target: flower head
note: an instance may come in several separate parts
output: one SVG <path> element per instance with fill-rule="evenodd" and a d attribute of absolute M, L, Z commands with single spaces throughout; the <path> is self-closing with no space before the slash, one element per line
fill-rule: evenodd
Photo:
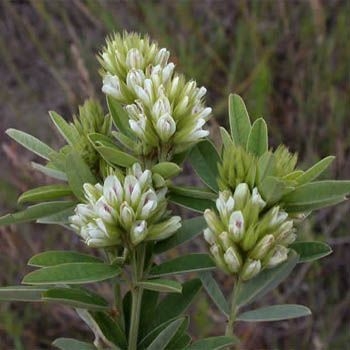
<path fill-rule="evenodd" d="M 140 164 L 135 163 L 126 176 L 116 175 L 109 175 L 104 181 L 103 185 L 99 184 L 94 185 L 84 184 L 86 203 L 77 205 L 74 216 L 70 217 L 71 226 L 85 241 L 87 245 L 95 247 L 104 247 L 116 245 L 121 245 L 127 247 L 134 246 L 145 240 L 159 240 L 170 237 L 181 225 L 179 216 L 168 217 L 166 209 L 166 188 L 157 189 L 153 187 L 151 170 L 142 171 Z"/>

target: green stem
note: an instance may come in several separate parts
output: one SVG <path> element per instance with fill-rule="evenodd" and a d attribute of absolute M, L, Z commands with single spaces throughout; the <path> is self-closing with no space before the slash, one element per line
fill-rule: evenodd
<path fill-rule="evenodd" d="M 139 332 L 140 315 L 142 302 L 143 288 L 137 286 L 137 283 L 142 280 L 144 271 L 145 255 L 145 246 L 146 245 L 142 244 L 134 250 L 132 254 L 132 287 L 131 292 L 132 298 L 131 317 L 130 321 L 129 342 L 128 350 L 137 350 L 138 330 Z"/>
<path fill-rule="evenodd" d="M 234 335 L 233 331 L 234 325 L 234 323 L 236 319 L 239 307 L 237 304 L 237 300 L 239 291 L 241 286 L 241 280 L 238 278 L 237 282 L 232 293 L 231 305 L 230 309 L 230 313 L 226 328 L 225 335 L 228 336 L 232 336 Z"/>

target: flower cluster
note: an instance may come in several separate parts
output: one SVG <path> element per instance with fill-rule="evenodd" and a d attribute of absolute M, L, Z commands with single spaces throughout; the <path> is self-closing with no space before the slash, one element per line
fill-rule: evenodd
<path fill-rule="evenodd" d="M 108 40 L 106 46 L 101 54 L 100 61 L 103 68 L 103 84 L 102 91 L 124 105 L 129 117 L 129 127 L 142 145 L 141 151 L 145 156 L 155 149 L 164 149 L 170 159 L 172 154 L 179 153 L 187 149 L 192 145 L 208 135 L 208 131 L 203 129 L 211 113 L 211 108 L 205 107 L 203 99 L 206 92 L 204 87 L 199 88 L 195 81 L 188 81 L 181 75 L 174 73 L 175 63 L 168 62 L 170 54 L 165 48 L 159 49 L 158 45 L 150 40 L 147 36 L 143 37 L 134 33 L 126 33 L 122 35 L 116 34 Z"/>
<path fill-rule="evenodd" d="M 181 225 L 179 216 L 167 217 L 166 207 L 167 203 L 165 197 L 167 189 L 163 187 L 159 189 L 154 188 L 152 181 L 152 173 L 148 170 L 142 171 L 141 166 L 136 162 L 126 176 L 120 175 L 107 175 L 103 185 L 99 184 L 94 185 L 88 184 L 84 185 L 85 196 L 87 200 L 87 204 L 78 204 L 75 210 L 75 215 L 70 217 L 71 227 L 76 230 L 89 246 L 96 247 L 105 247 L 119 245 L 130 248 L 145 240 L 162 240 L 173 234 Z"/>
<path fill-rule="evenodd" d="M 289 249 L 286 247 L 296 239 L 293 227 L 293 221 L 288 219 L 288 214 L 276 206 L 266 211 L 266 204 L 255 187 L 251 192 L 247 183 L 240 183 L 233 193 L 227 190 L 219 193 L 219 197 L 216 202 L 218 213 L 210 209 L 205 210 L 204 217 L 209 227 L 205 229 L 204 234 L 205 239 L 210 245 L 210 252 L 218 266 L 227 273 L 239 275 L 242 280 L 247 280 L 253 277 L 263 269 L 273 267 L 287 259 Z"/>

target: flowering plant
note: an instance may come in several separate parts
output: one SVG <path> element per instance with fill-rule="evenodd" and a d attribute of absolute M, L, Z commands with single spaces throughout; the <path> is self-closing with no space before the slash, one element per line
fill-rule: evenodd
<path fill-rule="evenodd" d="M 32 163 L 35 169 L 61 182 L 36 188 L 23 193 L 18 199 L 21 204 L 33 203 L 21 211 L 0 217 L 0 226 L 30 221 L 48 224 L 59 224 L 75 232 L 93 251 L 92 256 L 72 251 L 46 251 L 33 256 L 27 264 L 38 268 L 25 276 L 21 286 L 0 287 L 0 300 L 59 302 L 73 307 L 95 336 L 93 344 L 74 339 L 58 338 L 52 344 L 61 349 L 217 349 L 233 346 L 240 341 L 234 334 L 234 322 L 274 321 L 310 315 L 310 310 L 303 305 L 284 304 L 243 311 L 250 304 L 278 286 L 290 273 L 298 263 L 315 260 L 331 253 L 330 247 L 322 242 L 301 242 L 297 236 L 297 223 L 314 210 L 341 202 L 350 191 L 350 181 L 316 180 L 332 162 L 335 157 L 326 157 L 306 171 L 297 168 L 297 156 L 281 145 L 275 151 L 268 147 L 267 125 L 261 117 L 252 123 L 242 99 L 233 93 L 229 98 L 229 113 L 230 131 L 221 128 L 222 147 L 218 150 L 208 138 L 209 132 L 205 127 L 212 110 L 204 104 L 205 89 L 176 72 L 174 63 L 169 62 L 170 53 L 145 36 L 127 32 L 110 36 L 99 57 L 103 82 L 102 90 L 106 95 L 108 110 L 107 116 L 97 101 L 87 100 L 70 123 L 55 112 L 50 112 L 51 120 L 68 144 L 57 151 L 34 137 L 18 130 L 9 129 L 6 134 L 45 160 L 46 164 Z M 202 287 L 227 319 L 225 335 L 193 341 L 188 332 L 189 319 L 184 313 Z M 202 231 L 209 252 L 184 255 L 159 263 L 158 256 L 199 235 Z M 186 159 L 204 184 L 201 188 L 177 186 L 174 181 Z M 234 287 L 229 299 L 225 295 L 211 273 L 217 267 L 234 280 Z M 110 301 L 83 285 L 109 280 L 114 289 L 114 299 Z M 190 219 L 175 216 L 169 209 L 170 202 L 200 214 Z M 197 278 L 185 278 L 185 283 L 166 276 L 185 275 L 190 272 L 197 273 Z"/>

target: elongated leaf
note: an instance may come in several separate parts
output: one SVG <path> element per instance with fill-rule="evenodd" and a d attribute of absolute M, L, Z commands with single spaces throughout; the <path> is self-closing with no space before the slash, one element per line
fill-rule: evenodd
<path fill-rule="evenodd" d="M 254 322 L 281 321 L 282 320 L 297 318 L 306 316 L 311 315 L 310 309 L 306 307 L 301 305 L 291 304 L 284 304 L 280 305 L 276 305 L 265 307 L 250 311 L 244 312 L 237 317 L 237 321 Z"/>
<path fill-rule="evenodd" d="M 32 272 L 25 276 L 22 283 L 27 284 L 57 284 L 61 283 L 68 284 L 77 284 L 90 283 L 105 280 L 114 277 L 120 273 L 120 267 L 98 263 L 67 263 L 59 265 L 46 267 Z"/>
<path fill-rule="evenodd" d="M 157 164 L 152 167 L 152 173 L 157 173 L 161 175 L 165 179 L 173 177 L 177 175 L 181 172 L 182 169 L 175 163 L 169 162 L 162 162 Z"/>
<path fill-rule="evenodd" d="M 53 111 L 49 111 L 49 114 L 52 121 L 57 129 L 63 137 L 68 143 L 68 144 L 73 145 L 79 137 L 79 133 L 78 132 L 73 126 L 66 122 L 64 118 L 57 113 Z"/>
<path fill-rule="evenodd" d="M 27 208 L 22 211 L 15 213 L 11 214 L 7 214 L 1 217 L 0 218 L 0 226 L 20 223 L 32 221 L 67 209 L 75 206 L 75 203 L 70 201 L 58 201 L 56 202 L 46 202 L 27 207 Z"/>
<path fill-rule="evenodd" d="M 41 301 L 42 293 L 46 291 L 49 287 L 29 286 L 10 286 L 6 287 L 1 287 L 0 290 L 0 301 L 26 301 L 30 302 L 37 301 Z"/>
<path fill-rule="evenodd" d="M 235 144 L 243 146 L 245 149 L 247 142 L 248 138 L 251 128 L 251 124 L 249 116 L 245 105 L 243 99 L 239 95 L 235 94 L 230 94 L 229 99 L 229 120 L 232 138 Z"/>
<path fill-rule="evenodd" d="M 225 148 L 229 148 L 234 146 L 234 144 L 231 138 L 231 136 L 224 127 L 220 127 L 220 133 L 222 141 L 223 147 Z"/>
<path fill-rule="evenodd" d="M 151 279 L 153 280 L 142 281 L 137 283 L 138 286 L 148 290 L 161 292 L 176 293 L 181 293 L 182 291 L 182 284 L 176 281 L 163 279 Z"/>
<path fill-rule="evenodd" d="M 66 173 L 70 187 L 74 193 L 79 199 L 84 200 L 84 194 L 83 185 L 86 183 L 96 184 L 97 181 L 95 176 L 92 173 L 89 167 L 79 154 L 75 152 L 71 152 L 73 153 L 68 154 L 66 160 Z"/>
<path fill-rule="evenodd" d="M 216 268 L 215 264 L 209 256 L 208 254 L 200 254 L 196 253 L 178 257 L 174 259 L 153 267 L 150 272 L 150 275 L 157 276 L 169 275 L 200 271 L 210 270 Z"/>
<path fill-rule="evenodd" d="M 324 257 L 332 253 L 332 251 L 331 247 L 327 244 L 323 242 L 294 242 L 290 247 L 298 253 L 300 257 L 299 261 L 300 263 L 313 261 Z"/>
<path fill-rule="evenodd" d="M 97 348 L 92 344 L 80 341 L 75 339 L 69 338 L 57 338 L 52 344 L 52 345 L 61 350 L 97 350 Z"/>
<path fill-rule="evenodd" d="M 199 275 L 201 281 L 204 288 L 208 294 L 209 296 L 215 304 L 224 315 L 228 317 L 230 312 L 228 303 L 219 286 L 215 280 L 212 276 L 211 272 L 207 271 L 203 272 L 200 272 Z"/>
<path fill-rule="evenodd" d="M 69 224 L 69 217 L 73 215 L 74 213 L 75 205 L 73 208 L 73 206 L 69 208 L 47 216 L 37 219 L 36 222 L 42 224 L 53 224 L 64 225 L 62 226 Z"/>
<path fill-rule="evenodd" d="M 199 292 L 201 288 L 201 283 L 199 279 L 193 279 L 183 284 L 182 294 L 170 294 L 165 297 L 158 305 L 155 312 L 155 318 L 153 322 L 150 326 L 150 330 L 151 329 L 159 325 L 184 313 L 185 311 Z"/>
<path fill-rule="evenodd" d="M 226 348 L 230 345 L 233 345 L 239 343 L 239 342 L 238 338 L 234 337 L 226 336 L 217 336 L 199 340 L 195 342 L 187 348 L 185 349 L 188 350 L 217 350 Z"/>
<path fill-rule="evenodd" d="M 139 339 L 143 339 L 146 335 L 149 328 L 149 325 L 152 323 L 155 316 L 155 310 L 158 302 L 159 296 L 159 292 L 152 291 L 148 290 L 144 290 L 143 293 L 142 298 L 141 315 L 139 329 Z M 149 342 L 144 345 L 148 345 L 154 338 L 152 338 Z"/>
<path fill-rule="evenodd" d="M 294 268 L 299 260 L 299 256 L 295 253 L 291 253 L 286 261 L 278 266 L 272 269 L 267 269 L 258 274 L 256 277 L 244 283 L 241 288 L 238 294 L 238 304 L 241 306 L 246 305 L 262 297 L 267 293 L 278 286 L 291 272 Z"/>
<path fill-rule="evenodd" d="M 190 343 L 192 339 L 190 335 L 186 333 L 183 333 L 182 335 L 178 337 L 175 335 L 167 347 L 167 350 L 172 350 L 187 349 L 187 347 Z"/>
<path fill-rule="evenodd" d="M 90 312 L 90 314 L 94 320 L 97 324 L 104 337 L 111 343 L 116 345 L 122 349 L 127 349 L 127 340 L 124 331 L 118 321 L 114 321 L 106 312 L 98 311 L 96 312 Z"/>
<path fill-rule="evenodd" d="M 91 309 L 108 309 L 108 302 L 98 294 L 92 292 L 85 289 L 79 288 L 53 288 L 46 291 L 42 293 L 43 300 L 48 301 L 57 302 L 68 305 L 78 308 Z"/>
<path fill-rule="evenodd" d="M 168 325 L 154 340 L 147 348 L 147 350 L 161 350 L 165 349 L 168 344 L 174 336 L 180 327 L 183 321 L 184 321 L 184 317 L 179 319 L 175 320 Z"/>
<path fill-rule="evenodd" d="M 336 158 L 333 156 L 329 156 L 325 158 L 316 163 L 316 164 L 306 171 L 299 177 L 297 179 L 298 184 L 302 185 L 303 184 L 310 182 L 315 179 L 325 171 L 330 165 L 334 160 Z"/>
<path fill-rule="evenodd" d="M 98 133 L 89 133 L 88 136 L 88 138 L 93 145 L 103 146 L 110 147 L 115 147 L 115 143 L 112 138 L 108 137 L 108 136 Z"/>
<path fill-rule="evenodd" d="M 69 186 L 62 184 L 58 184 L 56 185 L 50 185 L 38 187 L 27 191 L 22 194 L 18 199 L 18 203 L 34 202 L 50 200 L 54 200 L 63 197 L 71 195 L 72 193 Z"/>
<path fill-rule="evenodd" d="M 203 213 L 207 208 L 215 208 L 215 202 L 211 200 L 207 199 L 198 198 L 194 198 L 187 196 L 174 193 L 170 193 L 168 198 L 170 202 L 174 203 L 182 207 L 184 207 L 191 210 L 195 212 Z"/>
<path fill-rule="evenodd" d="M 114 165 L 117 165 L 123 167 L 131 167 L 134 163 L 138 162 L 137 158 L 134 157 L 122 151 L 121 151 L 114 147 L 115 148 L 104 146 L 95 146 L 96 149 L 105 160 L 110 163 Z"/>
<path fill-rule="evenodd" d="M 273 175 L 275 168 L 275 161 L 276 163 L 275 157 L 272 152 L 267 152 L 261 156 L 258 161 L 257 171 L 257 175 L 258 183 L 261 184 L 265 178 L 266 178 Z"/>
<path fill-rule="evenodd" d="M 9 136 L 24 147 L 26 148 L 37 155 L 47 160 L 50 160 L 49 154 L 56 152 L 53 149 L 38 139 L 33 136 L 19 130 L 13 129 L 8 129 L 5 133 Z"/>
<path fill-rule="evenodd" d="M 217 182 L 218 174 L 218 168 L 217 166 L 220 161 L 220 158 L 216 150 L 214 145 L 208 140 L 204 140 L 193 147 L 189 155 L 190 162 L 196 173 L 206 185 L 216 192 L 218 192 L 218 186 Z"/>
<path fill-rule="evenodd" d="M 173 235 L 167 239 L 159 242 L 155 245 L 154 250 L 155 254 L 159 254 L 166 251 L 171 249 L 195 237 L 201 233 L 203 229 L 207 226 L 203 216 L 199 216 L 194 218 L 183 221 L 180 229 Z"/>
<path fill-rule="evenodd" d="M 294 188 L 290 186 L 288 186 L 288 182 L 282 180 L 276 177 L 268 176 L 262 182 L 259 188 L 264 199 L 270 204 L 275 203 L 281 199 L 284 195 L 292 191 Z"/>
<path fill-rule="evenodd" d="M 112 131 L 112 134 L 117 141 L 120 145 L 133 153 L 138 153 L 138 151 L 137 151 L 140 146 L 140 144 L 139 144 L 121 132 L 117 131 Z"/>
<path fill-rule="evenodd" d="M 205 188 L 192 187 L 184 186 L 171 186 L 170 189 L 171 192 L 182 196 L 190 197 L 196 199 L 206 199 L 213 200 L 213 201 L 217 198 L 217 194 L 212 192 L 212 191 Z"/>
<path fill-rule="evenodd" d="M 107 103 L 109 111 L 115 125 L 118 129 L 120 131 L 127 136 L 134 138 L 134 135 L 131 130 L 129 124 L 129 119 L 130 119 L 127 113 L 123 108 L 121 104 L 114 99 L 114 98 L 107 96 Z"/>
<path fill-rule="evenodd" d="M 346 197 L 350 192 L 350 181 L 345 181 L 328 180 L 324 181 L 319 181 L 306 184 L 296 188 L 294 191 L 284 196 L 282 200 L 286 203 L 285 208 L 288 212 L 299 212 L 310 211 L 341 202 L 346 199 Z"/>
<path fill-rule="evenodd" d="M 47 251 L 35 255 L 28 261 L 28 265 L 32 266 L 43 267 L 54 266 L 67 263 L 77 263 L 75 262 L 83 263 L 87 262 L 88 263 L 103 263 L 103 261 L 93 256 L 85 254 L 78 253 L 73 251 Z"/>
<path fill-rule="evenodd" d="M 42 173 L 47 176 L 58 180 L 67 181 L 67 177 L 65 173 L 59 170 L 51 168 L 52 167 L 44 166 L 43 165 L 33 162 L 31 162 L 32 167 L 36 170 Z"/>
<path fill-rule="evenodd" d="M 250 132 L 248 137 L 247 146 L 247 151 L 248 151 L 255 155 L 259 157 L 268 151 L 268 134 L 267 127 L 266 123 L 263 118 L 258 118 L 253 124 Z"/>

